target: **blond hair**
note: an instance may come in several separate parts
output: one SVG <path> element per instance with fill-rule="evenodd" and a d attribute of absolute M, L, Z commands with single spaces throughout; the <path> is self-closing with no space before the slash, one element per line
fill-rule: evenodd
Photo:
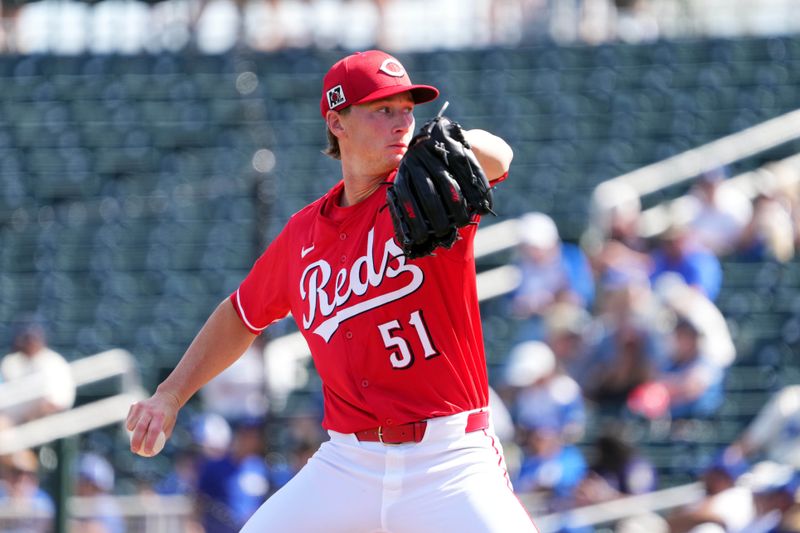
<path fill-rule="evenodd" d="M 341 160 L 341 152 L 338 139 L 326 125 L 327 147 L 321 152 L 324 154 L 336 160 Z M 347 114 L 350 110 L 350 106 L 338 111 L 337 112 L 342 115 Z"/>

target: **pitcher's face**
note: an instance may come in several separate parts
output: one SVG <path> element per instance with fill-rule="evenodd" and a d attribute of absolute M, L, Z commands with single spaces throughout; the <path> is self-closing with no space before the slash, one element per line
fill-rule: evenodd
<path fill-rule="evenodd" d="M 415 122 L 413 114 L 414 102 L 409 91 L 387 98 L 352 106 L 349 113 L 341 115 L 340 119 L 344 130 L 343 136 L 339 138 L 343 157 L 357 160 L 358 166 L 370 174 L 381 175 L 387 174 L 396 168 L 407 150 L 414 131 Z"/>

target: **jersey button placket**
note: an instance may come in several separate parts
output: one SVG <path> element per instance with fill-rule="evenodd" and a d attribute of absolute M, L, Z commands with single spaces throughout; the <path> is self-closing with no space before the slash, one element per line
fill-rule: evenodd
<path fill-rule="evenodd" d="M 339 236 L 340 240 L 344 241 L 345 240 L 347 239 L 347 234 L 342 232 Z"/>
<path fill-rule="evenodd" d="M 353 337 L 353 332 L 349 330 L 345 332 L 345 338 L 349 340 L 351 340 Z"/>

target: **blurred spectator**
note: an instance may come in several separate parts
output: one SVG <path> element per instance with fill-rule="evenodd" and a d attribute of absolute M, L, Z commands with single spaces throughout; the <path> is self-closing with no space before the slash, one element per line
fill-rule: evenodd
<path fill-rule="evenodd" d="M 800 533 L 800 503 L 795 503 L 794 505 L 784 512 L 780 524 L 773 530 L 768 533 Z"/>
<path fill-rule="evenodd" d="M 270 490 L 268 469 L 263 457 L 265 446 L 263 440 L 263 422 L 258 419 L 245 419 L 235 422 L 230 451 L 221 458 L 208 460 L 202 467 L 199 475 L 197 503 L 205 533 L 230 533 L 239 531 L 250 517 L 266 499 Z"/>
<path fill-rule="evenodd" d="M 89 533 L 122 533 L 126 531 L 125 524 L 122 518 L 121 510 L 111 496 L 114 487 L 115 475 L 111 464 L 102 456 L 92 453 L 85 453 L 80 456 L 78 462 L 78 478 L 76 490 L 76 496 L 85 498 L 85 512 L 74 518 L 71 530 Z"/>
<path fill-rule="evenodd" d="M 524 43 L 539 42 L 548 38 L 548 30 L 553 0 L 490 0 L 484 4 L 487 11 L 484 15 L 489 22 L 489 29 L 491 33 L 491 42 L 499 44 L 505 43 L 514 44 L 516 40 Z M 520 35 L 515 35 L 511 28 L 518 29 Z"/>
<path fill-rule="evenodd" d="M 784 517 L 796 504 L 796 497 L 797 491 L 800 486 L 800 476 L 793 467 L 768 461 L 764 461 L 757 464 L 746 474 L 742 476 L 743 485 L 749 487 L 753 494 L 756 512 L 756 516 L 753 521 L 743 528 L 732 533 L 769 533 L 787 531 L 780 527 Z"/>
<path fill-rule="evenodd" d="M 585 412 L 580 390 L 576 383 L 557 368 L 554 354 L 544 343 L 537 341 L 525 341 L 512 350 L 505 373 L 505 384 L 518 389 L 511 411 L 518 424 L 521 461 L 514 485 L 517 491 L 536 493 L 544 497 L 552 509 L 570 508 L 574 490 L 585 473 L 586 465 L 580 450 L 572 444 L 582 436 L 585 424 Z"/>
<path fill-rule="evenodd" d="M 660 32 L 658 20 L 653 10 L 652 2 L 648 0 L 613 0 L 616 10 L 616 35 L 619 40 L 630 43 L 652 42 L 658 39 Z"/>
<path fill-rule="evenodd" d="M 637 244 L 642 242 L 639 236 L 639 225 L 642 207 L 639 194 L 635 188 L 627 182 L 615 180 L 600 183 L 592 193 L 590 208 L 590 224 L 586 231 L 589 243 L 595 244 L 608 239 L 620 241 L 634 249 L 639 249 Z"/>
<path fill-rule="evenodd" d="M 304 1 L 291 3 L 281 0 L 268 0 L 270 11 L 266 16 L 266 26 L 261 28 L 261 33 L 255 36 L 253 44 L 257 49 L 268 50 L 297 47 L 308 47 L 315 44 L 327 47 L 345 45 L 342 35 L 330 35 L 331 21 L 326 19 L 322 25 L 319 16 L 344 13 L 367 15 L 374 32 L 371 37 L 373 44 L 382 49 L 391 49 L 390 33 L 386 15 L 387 7 L 387 0 L 372 0 L 366 3 L 362 2 L 355 6 L 356 11 L 347 11 L 347 5 L 352 4 L 352 0 L 337 0 L 322 7 L 319 2 Z M 240 5 L 240 18 L 247 18 L 246 1 L 237 0 Z M 342 22 L 345 17 L 337 17 Z M 243 20 L 242 27 L 247 21 Z"/>
<path fill-rule="evenodd" d="M 18 20 L 21 9 L 25 2 L 18 0 L 0 2 L 0 53 L 15 53 L 19 52 L 19 45 L 17 32 Z"/>
<path fill-rule="evenodd" d="M 226 419 L 220 415 L 215 413 L 203 413 L 192 421 L 191 432 L 192 438 L 200 453 L 202 458 L 217 459 L 223 456 L 228 452 L 231 442 L 233 434 L 230 425 Z"/>
<path fill-rule="evenodd" d="M 638 386 L 652 379 L 655 375 L 661 355 L 661 348 L 657 333 L 644 324 L 623 323 L 606 333 L 599 343 L 593 355 L 591 364 L 593 379 L 587 384 L 586 395 L 606 407 L 616 409 L 624 405 L 629 394 Z"/>
<path fill-rule="evenodd" d="M 731 445 L 730 453 L 747 457 L 761 455 L 775 462 L 792 466 L 800 470 L 800 385 L 791 385 L 780 390 L 762 408 L 740 437 Z"/>
<path fill-rule="evenodd" d="M 181 495 L 192 496 L 196 493 L 197 487 L 198 470 L 202 462 L 200 455 L 195 449 L 179 449 L 172 458 L 172 470 L 164 477 L 160 481 L 155 484 L 153 488 L 156 493 L 164 495 Z"/>
<path fill-rule="evenodd" d="M 656 283 L 659 277 L 666 273 L 671 272 L 679 274 L 687 284 L 698 289 L 712 301 L 716 299 L 722 283 L 722 270 L 719 261 L 715 255 L 695 240 L 693 230 L 679 221 L 673 221 L 669 228 L 660 235 L 655 249 L 651 251 L 652 269 L 650 276 L 652 282 Z"/>
<path fill-rule="evenodd" d="M 192 421 L 191 430 L 192 444 L 183 447 L 177 446 L 172 459 L 172 470 L 153 486 L 155 492 L 161 495 L 182 495 L 194 498 L 198 493 L 199 476 L 206 463 L 211 460 L 218 460 L 227 454 L 232 436 L 229 424 L 222 416 L 214 413 L 204 413 Z M 184 524 L 185 531 L 203 531 L 200 523 L 199 508 L 192 516 L 187 518 Z"/>
<path fill-rule="evenodd" d="M 561 242 L 556 225 L 550 217 L 542 213 L 529 213 L 521 216 L 518 227 L 520 243 L 516 263 L 521 275 L 519 286 L 511 293 L 511 314 L 521 321 L 521 329 L 518 340 L 540 340 L 543 335 L 542 316 L 548 307 L 556 302 L 565 301 L 573 302 L 584 307 L 590 306 L 594 298 L 594 286 L 593 277 L 588 261 L 581 250 L 575 245 Z"/>
<path fill-rule="evenodd" d="M 681 318 L 677 322 L 673 330 L 667 365 L 656 374 L 653 382 L 661 385 L 666 389 L 671 419 L 706 418 L 712 415 L 720 406 L 724 399 L 723 381 L 725 369 L 703 353 L 700 341 L 700 334 L 697 328 L 691 321 Z"/>
<path fill-rule="evenodd" d="M 650 282 L 646 274 L 633 270 L 628 271 L 612 269 L 607 271 L 603 277 L 598 281 L 598 300 L 595 310 L 600 325 L 606 328 L 611 328 L 621 323 L 642 321 L 651 323 L 655 321 L 656 315 L 662 312 L 663 308 L 653 292 Z"/>
<path fill-rule="evenodd" d="M 642 494 L 656 490 L 657 476 L 654 465 L 647 459 L 629 442 L 625 439 L 623 428 L 615 427 L 598 437 L 594 444 L 594 457 L 587 475 L 582 481 L 576 493 L 576 504 L 581 505 L 588 505 L 614 499 L 626 495 Z"/>
<path fill-rule="evenodd" d="M 534 419 L 527 419 L 519 434 L 522 461 L 520 469 L 513 482 L 516 491 L 520 493 L 534 493 L 544 498 L 550 511 L 554 511 L 573 507 L 575 491 L 586 474 L 587 466 L 580 450 L 577 446 L 563 442 L 559 421 L 544 417 L 538 417 Z"/>
<path fill-rule="evenodd" d="M 766 165 L 761 169 L 762 185 L 761 192 L 774 199 L 790 214 L 794 239 L 794 250 L 800 249 L 800 185 L 800 168 L 794 163 L 783 161 L 775 161 Z"/>
<path fill-rule="evenodd" d="M 666 520 L 660 515 L 653 512 L 644 512 L 646 513 L 637 514 L 620 520 L 615 524 L 614 533 L 670 533 L 669 526 Z"/>
<path fill-rule="evenodd" d="M 271 436 L 270 444 L 280 449 L 292 449 L 297 443 L 310 442 L 315 442 L 319 444 L 328 439 L 328 434 L 321 429 L 320 423 L 322 415 L 322 407 L 316 399 L 303 398 L 290 402 L 289 406 L 283 413 L 286 423 L 285 432 L 277 436 Z"/>
<path fill-rule="evenodd" d="M 752 217 L 752 206 L 750 201 L 741 191 L 724 183 L 728 176 L 725 168 L 721 167 L 702 173 L 692 188 L 689 199 L 688 210 L 690 214 L 689 227 L 698 242 L 717 256 L 727 255 L 735 249 L 740 239 L 743 230 Z"/>
<path fill-rule="evenodd" d="M 199 391 L 206 411 L 219 414 L 229 420 L 251 417 L 262 417 L 266 415 L 268 407 L 263 352 L 267 336 L 262 335 L 257 337 L 253 343 L 240 358 L 209 382 Z"/>
<path fill-rule="evenodd" d="M 761 193 L 753 200 L 753 213 L 749 222 L 742 231 L 738 245 L 738 256 L 743 259 L 755 261 L 775 260 L 782 262 L 789 261 L 795 254 L 795 238 L 790 211 L 776 197 Z"/>
<path fill-rule="evenodd" d="M 269 478 L 269 494 L 272 495 L 292 479 L 316 452 L 320 445 L 317 441 L 301 441 L 293 443 L 289 453 L 288 459 L 282 453 L 273 453 L 268 456 Z"/>
<path fill-rule="evenodd" d="M 654 290 L 662 305 L 678 316 L 691 322 L 700 334 L 700 349 L 706 357 L 721 367 L 726 367 L 732 364 L 736 357 L 736 351 L 726 319 L 716 305 L 701 292 L 686 284 L 682 277 L 676 274 L 667 274 L 660 276 L 654 287 Z"/>
<path fill-rule="evenodd" d="M 702 473 L 701 478 L 705 486 L 706 496 L 700 501 L 677 510 L 667 516 L 671 533 L 683 533 L 694 532 L 699 526 L 716 525 L 722 532 L 738 531 L 750 524 L 755 517 L 755 509 L 752 492 L 748 488 L 736 485 L 736 480 L 747 470 L 747 465 L 741 461 L 728 459 L 724 453 L 714 461 L 712 465 Z"/>
<path fill-rule="evenodd" d="M 21 325 L 14 339 L 13 352 L 4 356 L 0 362 L 0 373 L 4 381 L 10 382 L 35 375 L 41 381 L 36 385 L 41 386 L 42 394 L 39 400 L 14 407 L 5 413 L 17 422 L 25 421 L 70 408 L 75 400 L 75 385 L 69 365 L 65 359 L 47 346 L 44 328 L 33 320 L 26 320 Z"/>
<path fill-rule="evenodd" d="M 521 427 L 536 427 L 542 419 L 552 423 L 564 442 L 575 442 L 581 438 L 585 430 L 586 416 L 581 390 L 577 383 L 557 367 L 555 355 L 546 344 L 539 341 L 526 341 L 519 344 L 512 349 L 505 371 L 505 383 L 517 390 L 511 409 L 512 417 Z"/>
<path fill-rule="evenodd" d="M 630 277 L 646 277 L 651 269 L 651 265 L 647 242 L 640 235 L 641 202 L 636 189 L 624 182 L 610 181 L 599 185 L 592 196 L 591 219 L 589 227 L 581 239 L 582 246 L 588 253 L 596 279 L 603 280 L 609 272 L 619 272 Z"/>
<path fill-rule="evenodd" d="M 0 508 L 17 511 L 19 517 L 6 520 L 0 519 L 0 530 L 7 533 L 42 533 L 51 531 L 55 509 L 52 498 L 39 487 L 38 462 L 36 455 L 30 450 L 21 450 L 2 458 L 0 484 Z"/>
<path fill-rule="evenodd" d="M 604 284 L 601 319 L 603 323 L 603 330 L 597 343 L 593 348 L 590 360 L 587 366 L 587 375 L 592 377 L 583 385 L 586 396 L 599 403 L 605 410 L 616 411 L 624 406 L 630 393 L 638 386 L 652 379 L 656 371 L 664 362 L 663 332 L 659 329 L 663 324 L 662 311 L 652 293 L 647 280 L 626 278 L 620 271 L 607 278 Z"/>
<path fill-rule="evenodd" d="M 593 377 L 588 374 L 588 361 L 590 354 L 589 348 L 593 341 L 594 334 L 592 317 L 586 310 L 572 303 L 564 302 L 552 305 L 545 316 L 545 341 L 554 354 L 559 368 L 577 382 L 580 387 L 584 387 L 587 381 Z"/>

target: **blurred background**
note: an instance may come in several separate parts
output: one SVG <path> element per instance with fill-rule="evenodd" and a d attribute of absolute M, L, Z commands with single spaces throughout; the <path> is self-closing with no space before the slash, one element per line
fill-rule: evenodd
<path fill-rule="evenodd" d="M 260 503 L 289 480 L 322 441 L 320 386 L 304 342 L 288 320 L 272 326 L 236 364 L 206 387 L 183 411 L 164 452 L 149 460 L 131 454 L 122 421 L 129 407 L 168 374 L 214 307 L 234 289 L 289 216 L 340 180 L 338 163 L 322 156 L 326 131 L 318 113 L 322 74 L 350 51 L 381 47 L 399 57 L 415 82 L 434 84 L 451 103 L 447 113 L 466 127 L 487 129 L 505 138 L 516 152 L 509 179 L 496 188 L 497 218 L 485 218 L 476 241 L 476 263 L 495 420 L 517 491 L 542 532 L 735 532 L 800 531 L 796 490 L 800 481 L 800 265 L 796 257 L 800 228 L 800 1 L 786 0 L 168 0 L 39 1 L 1 0 L 0 19 L 0 357 L 0 531 L 236 532 Z M 416 107 L 418 122 L 436 113 L 439 103 Z"/>

